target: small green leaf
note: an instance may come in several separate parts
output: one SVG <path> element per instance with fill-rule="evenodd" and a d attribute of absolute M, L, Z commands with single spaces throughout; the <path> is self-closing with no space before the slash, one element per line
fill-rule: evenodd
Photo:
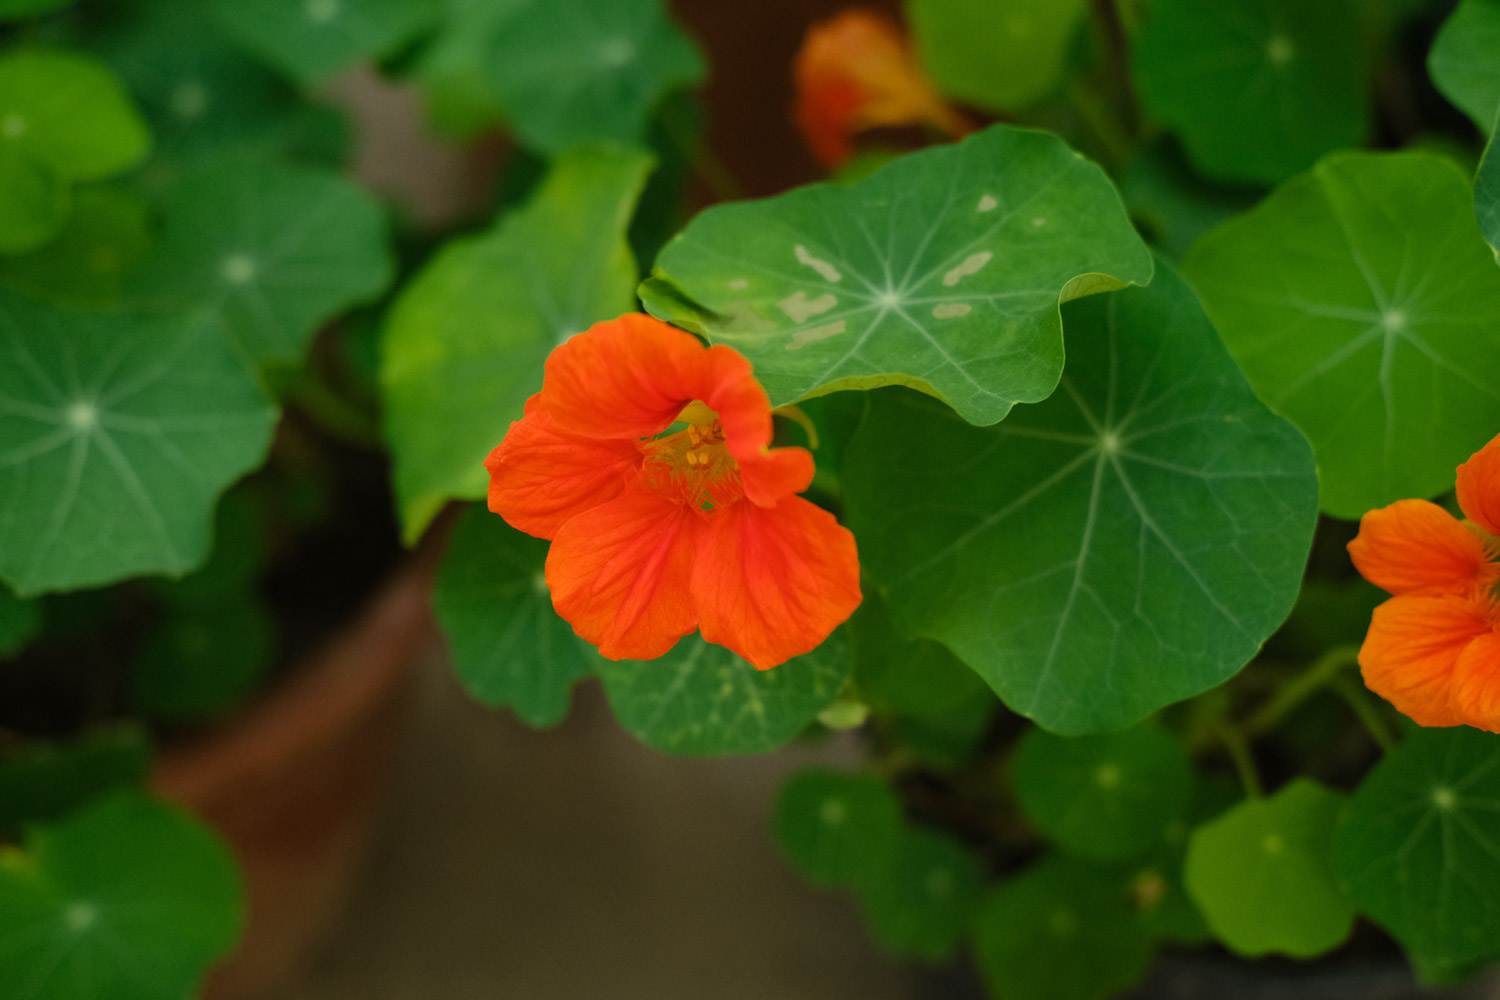
<path fill-rule="evenodd" d="M 0 497 L 0 575 L 23 594 L 98 585 L 138 573 L 182 573 L 199 564 L 207 553 L 213 503 L 231 481 L 262 462 L 277 414 L 251 370 L 232 352 L 219 325 L 206 317 L 147 318 L 78 312 L 45 306 L 0 289 Z"/>
<path fill-rule="evenodd" d="M 1251 956 L 1278 953 L 1303 958 L 1322 954 L 1340 945 L 1352 930 L 1355 906 L 1334 881 L 1333 827 L 1344 800 L 1341 794 L 1309 780 L 1298 778 L 1269 798 L 1248 800 L 1195 829 L 1190 840 L 1185 869 L 1186 889 L 1200 908 L 1215 936 L 1236 953 Z"/>
<path fill-rule="evenodd" d="M 482 505 L 473 505 L 455 527 L 432 597 L 437 618 L 449 641 L 455 670 L 470 696 L 490 707 L 509 706 L 531 726 L 551 726 L 567 715 L 572 684 L 591 672 L 596 659 L 591 646 L 574 634 L 569 624 L 555 613 L 543 575 L 548 542 L 516 531 Z"/>
<path fill-rule="evenodd" d="M 138 300 L 160 309 L 204 308 L 221 317 L 233 338 L 248 355 L 259 361 L 299 359 L 318 326 L 351 306 L 371 300 L 389 284 L 394 270 L 385 220 L 379 205 L 357 185 L 331 172 L 283 167 L 255 159 L 233 159 L 205 163 L 184 174 L 163 205 L 165 224 L 156 250 L 131 283 Z"/>
<path fill-rule="evenodd" d="M 57 237 L 30 254 L 0 258 L 0 281 L 36 297 L 62 304 L 103 308 L 116 304 L 121 297 L 127 274 L 144 260 L 151 247 L 151 235 L 148 206 L 140 196 L 125 189 L 106 186 L 81 187 L 74 192 L 72 211 Z"/>
<path fill-rule="evenodd" d="M 961 143 L 908 155 L 854 185 L 810 185 L 767 200 L 715 206 L 701 213 L 662 252 L 640 295 L 650 313 L 738 349 L 751 360 L 774 405 L 840 390 L 905 384 L 944 400 L 973 424 L 1001 421 L 1015 403 L 1043 400 L 1054 391 L 1064 363 L 1059 301 L 1151 279 L 1152 259 L 1125 216 L 1117 193 L 1102 171 L 1049 133 L 995 125 Z"/>
<path fill-rule="evenodd" d="M 1151 943 L 1138 917 L 1128 908 L 1126 895 L 1112 870 L 1071 859 L 1054 856 L 1028 869 L 993 891 L 981 908 L 974 928 L 975 946 L 980 969 L 993 995 L 1011 1000 L 1104 1000 L 1131 985 L 1146 972 L 1152 955 Z"/>
<path fill-rule="evenodd" d="M 1500 835 L 1496 835 L 1495 818 L 1500 812 L 1500 743 L 1493 735 L 1464 727 L 1415 730 L 1369 772 L 1341 816 L 1333 843 L 1339 878 L 1363 913 L 1386 929 L 1414 956 L 1427 966 L 1459 966 L 1500 953 L 1500 906 L 1495 889 L 1500 885 Z"/>
<path fill-rule="evenodd" d="M 63 178 L 47 163 L 0 139 L 0 254 L 20 254 L 35 250 L 56 236 L 67 220 L 69 207 L 69 188 Z"/>
<path fill-rule="evenodd" d="M 317 83 L 355 62 L 386 56 L 432 23 L 441 9 L 441 0 L 216 0 L 215 12 L 246 47 L 305 86 Z"/>
<path fill-rule="evenodd" d="M 927 639 L 903 640 L 892 625 L 889 610 L 878 594 L 867 594 L 849 623 L 854 646 L 854 672 L 861 699 L 875 709 L 903 714 L 927 716 L 941 714 L 968 703 L 981 693 L 989 696 L 984 682 L 967 666 L 939 643 Z"/>
<path fill-rule="evenodd" d="M 130 678 L 131 705 L 145 718 L 168 723 L 191 723 L 222 716 L 241 706 L 257 690 L 271 666 L 274 649 L 274 621 L 250 593 L 235 601 L 174 610 L 151 632 L 135 658 Z"/>
<path fill-rule="evenodd" d="M 802 875 L 818 886 L 847 888 L 869 887 L 886 880 L 896 859 L 903 836 L 900 805 L 889 787 L 879 777 L 809 768 L 794 775 L 782 786 L 775 808 L 774 831 L 777 844 Z"/>
<path fill-rule="evenodd" d="M 20 987 L 23 1000 L 171 1000 L 194 995 L 209 966 L 232 948 L 244 923 L 244 907 L 236 867 L 224 844 L 184 813 L 135 792 L 120 792 L 64 820 L 32 829 L 24 851 L 0 850 L 0 981 Z"/>
<path fill-rule="evenodd" d="M 1498 118 L 1475 179 L 1475 206 L 1477 219 L 1485 239 L 1494 253 L 1497 263 L 1500 263 L 1500 137 L 1500 119 Z"/>
<path fill-rule="evenodd" d="M 865 420 L 847 450 L 844 473 L 847 522 L 860 541 L 862 563 L 886 596 L 899 632 L 939 640 L 977 671 L 1012 708 L 1054 731 L 1073 734 L 1122 728 L 1166 705 L 1220 684 L 1246 663 L 1293 607 L 1316 519 L 1316 481 L 1306 440 L 1257 401 L 1181 279 L 1162 266 L 1153 286 L 1070 303 L 1066 310 L 1069 356 L 1062 392 L 992 428 L 971 428 L 936 402 L 911 393 L 873 393 Z"/>
<path fill-rule="evenodd" d="M 1431 496 L 1452 488 L 1455 466 L 1480 447 L 1500 424 L 1500 387 L 1484 374 L 1500 368 L 1500 274 L 1475 225 L 1469 184 L 1447 159 L 1425 153 L 1347 153 L 1328 157 L 1308 173 L 1286 182 L 1255 208 L 1204 236 L 1183 264 L 1228 347 L 1261 397 L 1309 436 L 1317 456 L 1324 512 L 1351 519 L 1401 498 Z"/>
<path fill-rule="evenodd" d="M 696 633 L 680 640 L 670 652 L 653 661 L 601 661 L 599 668 L 608 700 L 621 724 L 647 745 L 664 752 L 702 756 L 763 753 L 788 743 L 832 702 L 851 670 L 849 644 L 843 628 L 832 633 L 820 647 L 770 670 L 760 671 L 727 649 L 706 642 Z"/>
<path fill-rule="evenodd" d="M 1015 0 L 1001 4 L 988 0 L 907 0 L 906 8 L 924 68 L 944 93 L 970 104 L 998 111 L 1022 110 L 1046 96 L 1060 83 L 1071 44 L 1088 9 L 1088 0 Z"/>
<path fill-rule="evenodd" d="M 878 940 L 891 952 L 936 963 L 949 959 L 969 926 L 980 901 L 984 880 L 983 872 L 969 850 L 951 836 L 923 828 L 901 828 L 891 863 L 884 877 L 856 884 L 864 912 Z"/>
<path fill-rule="evenodd" d="M 123 86 L 106 65 L 94 58 L 75 52 L 23 47 L 0 56 L 0 147 L 16 148 L 52 168 L 63 179 L 73 182 L 103 179 L 140 163 L 150 150 L 150 132 Z"/>
<path fill-rule="evenodd" d="M 1225 180 L 1274 183 L 1310 166 L 1322 154 L 1359 143 L 1368 128 L 1368 54 L 1360 36 L 1360 6 L 1352 0 L 1152 0 L 1148 18 L 1134 42 L 1131 64 L 1145 109 L 1178 134 L 1191 161 L 1205 174 Z"/>
<path fill-rule="evenodd" d="M 643 147 L 652 110 L 669 92 L 699 82 L 706 70 L 701 54 L 668 16 L 660 0 L 521 0 L 510 5 L 510 14 L 491 27 L 483 60 L 490 82 L 522 143 L 537 152 L 554 155 L 580 142 L 611 141 Z"/>
<path fill-rule="evenodd" d="M 17 598 L 7 587 L 0 583 L 0 660 L 20 651 L 40 629 L 42 617 L 40 601 Z"/>
<path fill-rule="evenodd" d="M 1119 732 L 1075 738 L 1060 737 L 1035 728 L 1020 740 L 1013 762 L 1013 778 L 1020 807 L 1028 819 L 1067 851 L 1095 860 L 1121 860 L 1138 856 L 1162 841 L 1167 827 L 1181 816 L 1188 802 L 1192 779 L 1188 756 L 1177 738 L 1160 729 L 1139 727 Z"/>
<path fill-rule="evenodd" d="M 429 119 L 440 132 L 459 138 L 471 137 L 488 127 L 500 124 L 506 119 L 506 112 L 490 81 L 487 66 L 487 50 L 494 31 L 528 0 L 449 0 L 443 25 L 432 40 L 423 47 L 412 68 L 412 75 L 420 84 L 425 93 Z"/>
<path fill-rule="evenodd" d="M 24 826 L 57 819 L 115 788 L 141 786 L 147 775 L 151 758 L 151 746 L 144 731 L 136 726 L 123 725 L 91 733 L 70 743 L 46 743 L 28 746 L 0 758 L 0 839 L 16 839 Z"/>
<path fill-rule="evenodd" d="M 1440 29 L 1428 54 L 1427 68 L 1432 81 L 1439 91 L 1469 116 L 1482 133 L 1489 130 L 1500 113 L 1500 21 L 1500 0 L 1462 0 Z"/>
<path fill-rule="evenodd" d="M 631 311 L 637 270 L 624 237 L 629 218 L 652 164 L 648 154 L 612 147 L 581 147 L 558 157 L 542 185 L 522 210 L 503 216 L 496 227 L 480 235 L 451 241 L 404 289 L 391 310 L 382 337 L 381 381 L 385 404 L 385 426 L 395 463 L 394 481 L 406 539 L 414 540 L 448 499 L 483 497 L 488 479 L 482 462 L 522 413 L 525 400 L 541 387 L 543 362 L 554 346 L 595 323 Z"/>

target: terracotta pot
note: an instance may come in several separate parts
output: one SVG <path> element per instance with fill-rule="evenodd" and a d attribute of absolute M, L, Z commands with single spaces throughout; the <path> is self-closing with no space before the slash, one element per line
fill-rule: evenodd
<path fill-rule="evenodd" d="M 370 834 L 408 708 L 410 666 L 434 632 L 430 609 L 431 559 L 412 563 L 379 593 L 363 615 L 262 700 L 220 728 L 167 748 L 155 766 L 151 785 L 159 793 L 186 806 L 224 836 L 238 857 L 247 887 L 250 917 L 238 950 L 208 978 L 205 1000 L 246 1000 L 264 995 L 304 972 L 339 919 L 369 850 Z"/>

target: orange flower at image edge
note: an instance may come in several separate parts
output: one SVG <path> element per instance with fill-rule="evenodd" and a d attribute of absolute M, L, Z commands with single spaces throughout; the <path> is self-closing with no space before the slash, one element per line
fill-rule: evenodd
<path fill-rule="evenodd" d="M 854 537 L 830 513 L 795 495 L 809 487 L 814 470 L 811 454 L 802 448 L 771 448 L 772 416 L 768 398 L 744 357 L 724 345 L 705 348 L 695 337 L 649 317 L 633 314 L 595 325 L 556 348 L 546 362 L 543 387 L 485 463 L 491 475 L 488 507 L 521 531 L 552 540 L 544 572 L 557 612 L 609 659 L 650 659 L 666 653 L 681 636 L 699 629 L 705 639 L 731 649 L 762 670 L 817 647 L 861 602 Z M 687 427 L 664 435 L 676 423 Z"/>
<path fill-rule="evenodd" d="M 1439 506 L 1422 500 L 1403 500 L 1364 515 L 1358 536 L 1348 545 L 1354 564 L 1366 579 L 1395 595 L 1376 609 L 1358 660 L 1367 686 L 1424 727 L 1465 725 L 1500 733 L 1500 538 L 1500 435 L 1457 469 L 1457 500 L 1467 519 L 1460 521 Z"/>

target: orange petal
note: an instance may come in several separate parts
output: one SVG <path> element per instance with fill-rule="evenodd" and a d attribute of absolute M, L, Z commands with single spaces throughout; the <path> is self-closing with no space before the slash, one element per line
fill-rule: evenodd
<path fill-rule="evenodd" d="M 600 653 L 609 659 L 652 659 L 665 653 L 696 625 L 690 593 L 696 537 L 701 528 L 693 509 L 646 490 L 634 490 L 571 518 L 557 533 L 546 560 L 545 575 L 556 611 L 571 624 L 577 634 L 599 647 Z"/>
<path fill-rule="evenodd" d="M 751 502 L 763 507 L 773 507 L 783 499 L 806 490 L 811 484 L 815 470 L 813 458 L 810 452 L 798 447 L 788 447 L 766 451 L 756 455 L 738 458 L 745 495 Z"/>
<path fill-rule="evenodd" d="M 1496 436 L 1457 469 L 1457 497 L 1459 505 L 1468 518 L 1492 536 L 1500 536 L 1500 435 Z"/>
<path fill-rule="evenodd" d="M 1492 631 L 1472 640 L 1459 657 L 1455 668 L 1451 698 L 1453 706 L 1467 724 L 1494 733 L 1500 733 L 1500 633 Z"/>
<path fill-rule="evenodd" d="M 728 647 L 760 669 L 769 669 L 796 655 L 812 650 L 855 610 L 861 600 L 858 560 L 854 537 L 829 513 L 800 497 L 789 497 L 770 509 L 740 502 L 711 518 L 703 532 L 693 573 L 694 604 L 704 639 Z"/>
<path fill-rule="evenodd" d="M 1367 580 L 1394 594 L 1466 593 L 1490 579 L 1493 574 L 1480 539 L 1442 508 L 1425 500 L 1401 500 L 1384 508 L 1368 512 L 1362 519 L 1359 534 L 1347 547 L 1355 566 Z"/>
<path fill-rule="evenodd" d="M 1452 704 L 1453 675 L 1459 658 L 1474 639 L 1491 631 L 1484 602 L 1478 600 L 1445 595 L 1437 596 L 1397 596 L 1377 607 L 1358 659 L 1366 686 L 1422 726 L 1448 726 L 1464 724 L 1466 719 Z"/>
<path fill-rule="evenodd" d="M 558 428 L 547 413 L 529 402 L 524 419 L 514 422 L 503 441 L 484 462 L 491 475 L 487 506 L 517 529 L 542 538 L 553 538 L 566 522 L 581 513 L 619 496 L 637 481 L 642 458 L 639 448 L 631 440 L 602 440 L 574 435 Z"/>

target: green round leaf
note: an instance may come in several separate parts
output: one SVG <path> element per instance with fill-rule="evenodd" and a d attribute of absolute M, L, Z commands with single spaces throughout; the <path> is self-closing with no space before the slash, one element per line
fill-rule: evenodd
<path fill-rule="evenodd" d="M 1010 1000 L 1105 1000 L 1138 980 L 1148 968 L 1153 950 L 1143 926 L 1127 905 L 1127 899 L 1113 871 L 1065 858 L 1049 858 L 1002 884 L 984 902 L 973 930 L 978 963 L 992 994 Z"/>
<path fill-rule="evenodd" d="M 1096 860 L 1114 860 L 1135 857 L 1162 841 L 1167 827 L 1182 815 L 1190 795 L 1192 775 L 1187 754 L 1177 739 L 1159 728 L 1140 727 L 1120 732 L 1075 738 L 1060 737 L 1034 728 L 1019 742 L 1013 762 L 1013 778 L 1019 804 L 1027 818 L 1067 851 Z"/>
<path fill-rule="evenodd" d="M 557 344 L 594 324 L 632 310 L 636 267 L 625 238 L 626 227 L 652 164 L 648 154 L 612 147 L 581 147 L 560 156 L 532 199 L 485 234 L 451 241 L 404 289 L 391 310 L 382 337 L 380 375 L 385 404 L 385 427 L 395 463 L 395 488 L 407 541 L 415 539 L 449 498 L 482 498 L 489 478 L 481 463 L 522 413 L 526 398 L 540 389 L 544 359 Z"/>
<path fill-rule="evenodd" d="M 0 658 L 8 657 L 20 651 L 39 630 L 41 623 L 41 604 L 34 600 L 24 600 L 13 595 L 7 587 L 0 585 Z"/>
<path fill-rule="evenodd" d="M 0 493 L 7 500 L 0 514 L 0 575 L 23 594 L 98 585 L 139 573 L 182 573 L 199 564 L 207 553 L 213 504 L 227 484 L 263 461 L 277 414 L 244 361 L 232 352 L 218 324 L 204 317 L 143 318 L 70 311 L 46 306 L 0 290 Z"/>
<path fill-rule="evenodd" d="M 57 235 L 67 221 L 69 205 L 69 188 L 65 181 L 51 166 L 28 151 L 0 139 L 0 254 L 21 254 L 40 248 Z"/>
<path fill-rule="evenodd" d="M 531 726 L 551 726 L 567 715 L 573 683 L 590 673 L 596 658 L 591 649 L 554 610 L 543 574 L 548 542 L 517 531 L 481 505 L 472 506 L 455 527 L 433 594 L 434 610 L 449 643 L 455 670 L 470 696 L 490 707 L 509 706 Z"/>
<path fill-rule="evenodd" d="M 809 768 L 794 775 L 782 787 L 775 807 L 774 832 L 777 844 L 805 878 L 819 886 L 853 888 L 873 886 L 888 879 L 906 832 L 902 829 L 900 805 L 890 788 L 878 777 Z"/>
<path fill-rule="evenodd" d="M 1192 250 L 1183 265 L 1230 350 L 1261 397 L 1309 436 L 1317 456 L 1324 512 L 1351 519 L 1401 498 L 1430 496 L 1452 488 L 1455 467 L 1488 440 L 1500 422 L 1500 386 L 1485 374 L 1500 368 L 1500 274 L 1475 225 L 1469 185 L 1445 158 L 1423 153 L 1350 153 L 1335 155 L 1277 189 L 1256 208 L 1209 233 Z"/>
<path fill-rule="evenodd" d="M 36 297 L 62 304 L 103 308 L 116 304 L 122 293 L 128 272 L 140 264 L 150 250 L 151 236 L 148 207 L 142 197 L 124 189 L 106 186 L 90 186 L 75 190 L 72 211 L 56 238 L 32 253 L 0 259 L 0 281 Z"/>
<path fill-rule="evenodd" d="M 1428 56 L 1428 72 L 1436 87 L 1471 118 L 1482 133 L 1490 130 L 1500 112 L 1500 20 L 1500 0 L 1462 0 L 1438 32 Z"/>
<path fill-rule="evenodd" d="M 234 945 L 244 921 L 244 907 L 236 868 L 226 846 L 193 819 L 137 792 L 115 794 L 60 822 L 33 829 L 23 852 L 0 849 L 0 978 L 24 1000 L 166 1000 L 194 995 L 208 967 Z"/>
<path fill-rule="evenodd" d="M 577 143 L 603 140 L 643 146 L 652 109 L 671 91 L 699 82 L 705 71 L 703 59 L 691 41 L 671 21 L 659 0 L 521 0 L 511 5 L 511 13 L 491 28 L 483 58 L 489 80 L 522 143 L 537 152 L 554 155 Z"/>
<path fill-rule="evenodd" d="M 1495 255 L 1497 263 L 1500 263 L 1500 138 L 1500 120 L 1497 120 L 1496 127 L 1490 139 L 1475 180 L 1475 203 L 1476 215 L 1483 235 Z"/>
<path fill-rule="evenodd" d="M 897 954 L 937 962 L 949 959 L 968 928 L 979 903 L 984 883 L 983 870 L 967 848 L 950 836 L 923 828 L 901 828 L 893 857 L 884 877 L 856 884 L 865 915 L 882 946 Z"/>
<path fill-rule="evenodd" d="M 1216 938 L 1241 955 L 1256 956 L 1274 952 L 1297 957 L 1312 957 L 1341 945 L 1352 930 L 1355 908 L 1335 882 L 1332 841 L 1334 827 L 1344 796 L 1310 780 L 1298 778 L 1269 798 L 1246 801 L 1192 832 L 1185 868 L 1186 888 L 1203 913 Z"/>
<path fill-rule="evenodd" d="M 650 313 L 738 349 L 750 359 L 774 406 L 833 391 L 903 384 L 941 398 L 972 423 L 991 424 L 1003 419 L 1015 403 L 1043 400 L 1054 391 L 1063 363 L 1059 301 L 1151 279 L 1152 259 L 1127 219 L 1116 192 L 1101 170 L 1049 133 L 996 125 L 958 144 L 911 154 L 850 186 L 815 184 L 767 200 L 716 206 L 700 214 L 664 249 L 640 294 Z"/>
<path fill-rule="evenodd" d="M 1335 832 L 1334 851 L 1339 878 L 1362 911 L 1392 934 L 1412 954 L 1428 966 L 1461 966 L 1500 953 L 1500 904 L 1495 887 L 1500 886 L 1500 836 L 1496 832 L 1496 818 L 1500 813 L 1500 742 L 1491 734 L 1460 727 L 1415 730 L 1372 769 L 1350 800 Z"/>
<path fill-rule="evenodd" d="M 1321 154 L 1359 143 L 1368 126 L 1368 55 L 1361 39 L 1359 4 L 1354 0 L 1154 0 L 1131 53 L 1134 76 L 1145 109 L 1178 134 L 1191 161 L 1206 174 L 1226 180 L 1273 183 L 1310 166 Z"/>
<path fill-rule="evenodd" d="M 1088 0 L 1024 0 L 996 3 L 991 0 L 907 0 L 906 8 L 924 68 L 944 93 L 971 104 L 999 111 L 1020 110 L 1047 96 L 1060 82 L 1072 41 L 1088 9 Z"/>
<path fill-rule="evenodd" d="M 25 747 L 0 757 L 0 837 L 16 840 L 25 827 L 44 821 L 53 821 L 114 789 L 140 786 L 147 777 L 151 759 L 151 745 L 144 730 L 133 725 L 122 725 L 95 731 L 69 743 L 44 743 Z"/>
<path fill-rule="evenodd" d="M 247 48 L 303 84 L 314 84 L 359 60 L 375 59 L 390 53 L 430 24 L 438 15 L 442 0 L 216 0 L 214 11 Z"/>
<path fill-rule="evenodd" d="M 347 308 L 374 298 L 388 285 L 394 271 L 385 218 L 379 205 L 358 186 L 330 172 L 282 167 L 251 159 L 233 159 L 203 165 L 184 174 L 163 205 L 165 224 L 155 252 L 133 279 L 132 288 L 140 302 L 162 309 L 204 308 L 221 317 L 233 338 L 248 355 L 259 361 L 299 359 L 318 326 Z"/>
<path fill-rule="evenodd" d="M 239 708 L 256 691 L 270 669 L 274 648 L 274 621 L 253 595 L 247 594 L 232 602 L 175 610 L 151 632 L 135 658 L 130 678 L 131 705 L 146 719 L 183 724 L 219 717 Z"/>
<path fill-rule="evenodd" d="M 984 677 L 1007 704 L 1053 731 L 1072 734 L 1120 729 L 1166 705 L 1220 684 L 1244 665 L 1291 610 L 1298 590 L 1316 516 L 1316 482 L 1309 449 L 1299 433 L 1257 401 L 1181 279 L 1162 266 L 1152 286 L 1072 303 L 1066 309 L 1069 356 L 1062 392 L 992 428 L 972 428 L 935 402 L 913 394 L 876 394 L 844 460 L 847 520 L 860 542 L 862 563 L 882 589 L 901 633 L 938 639 Z"/>
<path fill-rule="evenodd" d="M 29 48 L 15 50 L 0 56 L 0 145 L 17 148 L 47 164 L 67 181 L 99 180 L 133 166 L 146 158 L 152 137 L 131 99 L 109 68 L 92 57 L 69 51 Z"/>
<path fill-rule="evenodd" d="M 425 91 L 429 119 L 438 131 L 460 138 L 472 137 L 486 128 L 504 122 L 507 114 L 490 80 L 486 63 L 491 34 L 528 0 L 449 0 L 445 20 L 434 38 L 421 50 L 412 68 L 412 75 Z"/>
<path fill-rule="evenodd" d="M 816 649 L 770 670 L 760 671 L 728 649 L 706 642 L 696 633 L 680 640 L 670 652 L 653 661 L 601 661 L 599 668 L 607 697 L 620 723 L 644 743 L 663 752 L 704 756 L 762 753 L 783 746 L 809 725 L 833 700 L 850 672 L 850 651 L 844 629 L 838 629 Z"/>

